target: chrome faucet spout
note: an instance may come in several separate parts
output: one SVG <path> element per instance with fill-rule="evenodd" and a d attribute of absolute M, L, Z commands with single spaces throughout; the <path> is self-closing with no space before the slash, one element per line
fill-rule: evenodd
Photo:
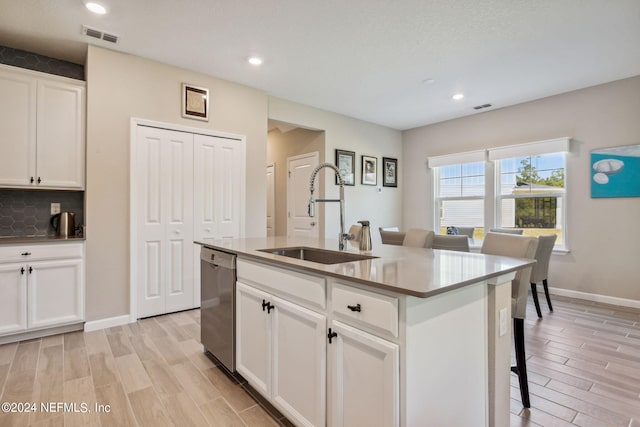
<path fill-rule="evenodd" d="M 311 173 L 310 178 L 310 184 L 309 188 L 310 192 L 310 196 L 308 208 L 308 213 L 310 217 L 315 217 L 315 203 L 322 202 L 338 202 L 340 205 L 340 223 L 339 246 L 339 250 L 344 250 L 346 246 L 347 235 L 344 230 L 344 181 L 338 168 L 335 165 L 328 163 L 322 163 L 316 166 Z M 340 196 L 339 199 L 315 199 L 313 194 L 314 194 L 315 189 L 314 185 L 315 179 L 319 171 L 326 167 L 331 168 L 334 172 L 338 180 Z"/>

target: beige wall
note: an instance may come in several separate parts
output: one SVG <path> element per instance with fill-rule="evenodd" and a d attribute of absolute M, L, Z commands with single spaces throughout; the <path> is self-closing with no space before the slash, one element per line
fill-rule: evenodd
<path fill-rule="evenodd" d="M 640 198 L 590 199 L 590 151 L 597 148 L 636 144 L 640 143 L 640 76 L 623 80 L 459 119 L 405 131 L 403 135 L 404 181 L 408 183 L 403 203 L 405 228 L 413 226 L 433 228 L 433 221 L 431 195 L 432 182 L 425 162 L 428 156 L 460 152 L 568 136 L 573 139 L 573 149 L 567 160 L 568 224 L 569 254 L 552 256 L 550 271 L 550 286 L 576 291 L 640 301 L 640 220 Z"/>
<path fill-rule="evenodd" d="M 287 235 L 287 158 L 303 154 L 315 152 L 319 152 L 319 162 L 321 163 L 325 161 L 324 155 L 325 151 L 325 136 L 324 132 L 299 128 L 283 133 L 278 128 L 268 133 L 267 152 L 267 164 L 275 163 L 275 214 L 276 218 L 275 225 L 275 235 Z M 319 194 L 322 194 L 323 186 L 318 186 Z M 320 236 L 324 232 L 321 227 Z M 323 220 L 319 222 L 323 225 Z"/>
<path fill-rule="evenodd" d="M 86 218 L 87 231 L 86 252 L 87 257 L 86 272 L 87 283 L 86 304 L 86 316 L 88 321 L 129 314 L 129 178 L 130 118 L 134 117 L 245 135 L 247 144 L 246 185 L 246 218 L 245 231 L 247 236 L 262 236 L 266 234 L 265 160 L 266 156 L 267 96 L 260 91 L 197 73 L 133 56 L 119 53 L 89 45 L 86 69 L 87 77 L 87 157 Z M 209 123 L 181 118 L 180 91 L 183 82 L 210 88 L 211 98 Z"/>
<path fill-rule="evenodd" d="M 382 187 L 382 156 L 397 158 L 400 174 L 405 166 L 402 150 L 401 132 L 378 125 L 274 97 L 269 97 L 269 118 L 275 120 L 300 126 L 305 128 L 325 131 L 325 160 L 335 163 L 335 149 L 342 149 L 356 152 L 356 186 L 345 186 L 345 223 L 347 228 L 359 220 L 369 220 L 373 229 L 372 238 L 374 242 L 379 242 L 379 234 L 376 229 L 380 226 L 398 226 L 402 228 L 402 195 L 407 185 L 400 175 L 397 188 Z M 378 158 L 378 186 L 364 186 L 360 184 L 361 164 L 361 154 Z M 325 237 L 335 239 L 339 229 L 339 216 L 337 204 L 319 204 L 318 209 L 325 211 Z M 339 187 L 333 184 L 326 185 L 324 197 L 336 199 L 339 195 Z M 333 172 L 325 168 L 324 183 L 334 183 Z"/>

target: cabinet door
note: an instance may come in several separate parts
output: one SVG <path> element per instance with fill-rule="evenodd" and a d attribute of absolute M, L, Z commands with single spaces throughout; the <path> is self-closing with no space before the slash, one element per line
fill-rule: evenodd
<path fill-rule="evenodd" d="M 337 321 L 332 321 L 331 328 L 337 335 L 328 346 L 330 362 L 329 390 L 330 420 L 329 425 L 344 427 L 359 425 L 387 427 L 399 425 L 399 347 L 395 344 Z"/>
<path fill-rule="evenodd" d="M 250 385 L 266 397 L 270 396 L 271 372 L 271 356 L 270 315 L 263 307 L 263 302 L 270 302 L 270 295 L 237 281 L 236 288 L 236 363 L 237 371 L 247 379 Z"/>
<path fill-rule="evenodd" d="M 218 144 L 219 154 L 217 160 L 216 176 L 218 181 L 218 186 L 216 191 L 218 202 L 217 218 L 218 226 L 218 238 L 237 238 L 241 237 L 241 201 L 244 196 L 244 146 L 238 141 L 219 138 Z"/>
<path fill-rule="evenodd" d="M 0 130 L 0 185 L 14 187 L 31 186 L 30 179 L 36 175 L 35 155 L 36 151 L 36 92 L 37 84 L 35 78 L 4 70 L 0 70 Z"/>
<path fill-rule="evenodd" d="M 84 320 L 83 263 L 81 259 L 69 259 L 69 260 L 38 262 L 31 263 L 28 267 L 28 328 L 34 328 L 76 322 Z"/>
<path fill-rule="evenodd" d="M 80 189 L 84 188 L 84 150 L 85 142 L 84 127 L 85 107 L 84 87 L 57 81 L 38 80 L 37 109 L 37 142 L 36 167 L 37 171 L 36 184 L 39 187 L 68 188 Z"/>
<path fill-rule="evenodd" d="M 194 135 L 194 234 L 197 239 L 206 238 L 214 238 L 218 236 L 217 231 L 217 215 L 218 205 L 220 201 L 218 198 L 218 176 L 219 138 L 205 135 Z"/>
<path fill-rule="evenodd" d="M 271 297 L 275 308 L 271 313 L 273 343 L 272 382 L 272 398 L 281 411 L 297 425 L 326 426 L 326 316 L 314 312 L 276 297 Z"/>
<path fill-rule="evenodd" d="M 0 264 L 0 303 L 0 335 L 7 333 L 23 330 L 27 327 L 27 295 L 26 270 L 24 264 Z"/>

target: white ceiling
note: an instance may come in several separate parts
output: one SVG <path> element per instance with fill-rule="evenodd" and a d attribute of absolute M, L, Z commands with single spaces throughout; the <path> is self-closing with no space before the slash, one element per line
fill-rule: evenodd
<path fill-rule="evenodd" d="M 489 110 L 640 74 L 640 0 L 225 0 L 100 0 L 111 12 L 99 17 L 84 9 L 83 0 L 0 0 L 0 44 L 84 64 L 88 42 L 207 74 L 263 90 L 270 95 L 321 108 L 398 129 L 406 129 L 477 113 L 473 106 L 490 103 Z M 90 39 L 80 33 L 83 24 L 121 36 L 118 45 Z M 258 69 L 245 62 L 249 54 L 264 57 L 264 64 Z M 452 101 L 451 95 L 461 90 L 467 96 L 461 101 Z M 430 77 L 434 83 L 423 83 Z"/>

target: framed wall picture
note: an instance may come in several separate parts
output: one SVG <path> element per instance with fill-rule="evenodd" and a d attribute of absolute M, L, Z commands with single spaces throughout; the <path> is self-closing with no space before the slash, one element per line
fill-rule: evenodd
<path fill-rule="evenodd" d="M 335 163 L 339 170 L 344 182 L 344 185 L 355 186 L 355 152 L 337 149 L 335 151 Z M 338 179 L 336 176 L 335 180 L 335 184 L 339 185 Z"/>
<path fill-rule="evenodd" d="M 361 183 L 364 185 L 377 185 L 377 158 L 363 155 L 361 156 L 362 160 L 362 172 Z"/>
<path fill-rule="evenodd" d="M 393 158 L 383 157 L 383 186 L 388 187 L 397 187 L 397 159 Z"/>
<path fill-rule="evenodd" d="M 198 87 L 184 83 L 182 85 L 182 117 L 204 121 L 208 121 L 209 115 L 209 90 L 206 88 Z"/>
<path fill-rule="evenodd" d="M 628 146 L 623 146 L 599 149 L 591 151 L 591 198 L 640 197 L 640 145 L 632 145 Z"/>

